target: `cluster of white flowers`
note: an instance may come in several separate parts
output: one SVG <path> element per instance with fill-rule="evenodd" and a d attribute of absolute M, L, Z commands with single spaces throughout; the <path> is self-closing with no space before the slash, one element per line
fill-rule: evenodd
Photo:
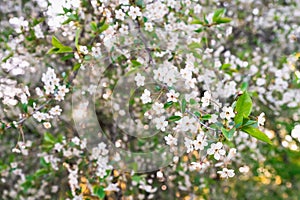
<path fill-rule="evenodd" d="M 108 152 L 109 154 L 109 152 L 105 143 L 99 143 L 98 146 L 93 148 L 91 154 L 91 160 L 96 160 L 97 167 L 96 171 L 96 175 L 101 178 L 102 178 L 107 175 L 107 170 L 111 170 L 112 168 L 112 167 L 109 163 Z"/>
<path fill-rule="evenodd" d="M 34 118 L 39 122 L 40 122 L 44 121 L 43 124 L 46 129 L 51 128 L 51 124 L 49 122 L 44 122 L 46 121 L 52 119 L 56 116 L 60 116 L 62 111 L 62 110 L 59 105 L 55 105 L 57 106 L 51 108 L 48 113 L 37 111 L 35 111 L 33 115 L 32 114 L 33 118 Z"/>
<path fill-rule="evenodd" d="M 141 97 L 142 103 L 144 104 L 153 102 L 152 101 L 151 96 L 151 92 L 149 90 L 145 89 Z"/>
<path fill-rule="evenodd" d="M 65 85 L 61 85 L 60 82 L 60 80 L 56 75 L 53 68 L 48 68 L 46 73 L 43 73 L 42 78 L 43 79 L 41 79 L 44 84 L 45 93 L 46 95 L 53 94 L 54 94 L 55 98 L 55 100 L 61 101 L 64 100 L 65 95 L 69 92 L 69 90 Z"/>
<path fill-rule="evenodd" d="M 174 85 L 173 84 L 177 82 L 177 80 L 176 78 L 179 74 L 178 69 L 169 62 L 164 62 L 164 64 L 153 71 L 154 75 L 154 79 L 161 82 L 166 84 L 170 87 Z"/>

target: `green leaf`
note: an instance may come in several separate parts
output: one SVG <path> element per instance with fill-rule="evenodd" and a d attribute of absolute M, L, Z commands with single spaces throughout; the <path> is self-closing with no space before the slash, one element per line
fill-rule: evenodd
<path fill-rule="evenodd" d="M 47 53 L 48 54 L 53 54 L 58 53 L 56 52 L 60 49 L 56 47 L 52 47 Z"/>
<path fill-rule="evenodd" d="M 200 43 L 196 42 L 193 42 L 189 44 L 188 47 L 189 48 L 191 49 L 202 48 L 202 45 Z"/>
<path fill-rule="evenodd" d="M 194 99 L 190 99 L 189 103 L 192 105 L 196 104 L 198 102 Z"/>
<path fill-rule="evenodd" d="M 244 93 L 246 91 L 248 87 L 248 83 L 247 82 L 243 82 L 241 86 L 241 89 Z"/>
<path fill-rule="evenodd" d="M 181 107 L 182 113 L 185 113 L 186 109 L 186 103 L 187 103 L 185 98 L 182 99 Z"/>
<path fill-rule="evenodd" d="M 172 116 L 168 118 L 168 121 L 172 122 L 180 120 L 182 118 L 179 116 Z"/>
<path fill-rule="evenodd" d="M 205 114 L 207 115 L 204 115 L 200 118 L 203 120 L 208 120 L 212 117 L 211 116 L 210 114 Z"/>
<path fill-rule="evenodd" d="M 55 47 L 60 48 L 65 46 L 54 36 L 52 36 L 52 45 Z"/>
<path fill-rule="evenodd" d="M 202 116 L 201 115 L 201 113 L 197 111 L 193 113 L 198 117 Z"/>
<path fill-rule="evenodd" d="M 226 63 L 222 65 L 221 68 L 223 70 L 230 69 L 231 65 L 232 64 Z"/>
<path fill-rule="evenodd" d="M 81 29 L 77 29 L 76 32 L 75 41 L 75 45 L 77 49 L 78 51 L 79 49 L 79 38 L 81 31 Z"/>
<path fill-rule="evenodd" d="M 98 33 L 101 33 L 109 28 L 109 25 L 107 24 L 103 24 L 98 31 Z"/>
<path fill-rule="evenodd" d="M 71 54 L 67 54 L 67 55 L 62 57 L 61 60 L 64 61 L 68 60 L 74 57 L 74 54 L 70 53 Z"/>
<path fill-rule="evenodd" d="M 28 111 L 28 105 L 23 103 L 22 106 L 22 108 L 26 114 Z"/>
<path fill-rule="evenodd" d="M 193 31 L 199 33 L 203 31 L 203 28 L 200 28 Z"/>
<path fill-rule="evenodd" d="M 38 176 L 42 176 L 48 173 L 48 170 L 44 168 L 40 169 L 35 172 L 35 176 L 40 177 Z"/>
<path fill-rule="evenodd" d="M 219 20 L 221 16 L 225 13 L 226 9 L 222 8 L 217 10 L 214 12 L 213 18 L 213 22 L 217 22 L 217 20 Z"/>
<path fill-rule="evenodd" d="M 227 140 L 231 140 L 235 131 L 236 131 L 236 128 L 233 128 L 229 130 L 225 129 L 227 128 L 222 127 L 221 130 L 223 134 Z"/>
<path fill-rule="evenodd" d="M 216 23 L 220 24 L 227 23 L 231 22 L 233 20 L 231 18 L 223 17 L 218 19 L 217 18 Z"/>
<path fill-rule="evenodd" d="M 142 179 L 141 176 L 135 175 L 134 176 L 133 175 L 131 179 L 133 179 L 131 180 L 137 182 L 138 184 L 141 179 Z"/>
<path fill-rule="evenodd" d="M 56 53 L 66 53 L 73 52 L 73 49 L 71 47 L 67 46 L 64 46 L 60 48 Z"/>
<path fill-rule="evenodd" d="M 74 65 L 73 70 L 73 71 L 77 71 L 81 66 L 81 65 L 82 64 L 78 63 Z"/>
<path fill-rule="evenodd" d="M 243 127 L 242 130 L 243 131 L 256 138 L 259 140 L 260 140 L 269 144 L 272 144 L 271 140 L 267 137 L 268 136 L 257 128 L 256 128 L 249 126 L 245 126 L 247 127 Z"/>
<path fill-rule="evenodd" d="M 62 53 L 73 52 L 73 49 L 72 48 L 68 46 L 64 46 L 54 35 L 52 38 L 52 43 L 53 47 L 47 52 L 47 54 Z"/>
<path fill-rule="evenodd" d="M 237 113 L 234 119 L 235 123 L 235 124 L 239 124 L 239 123 L 243 122 L 243 118 L 248 118 L 252 110 L 252 101 L 250 95 L 245 91 L 238 99 L 236 105 L 235 110 Z"/>
<path fill-rule="evenodd" d="M 204 23 L 204 22 L 198 19 L 194 19 L 191 23 L 192 24 L 198 24 L 203 25 Z"/>
<path fill-rule="evenodd" d="M 132 65 L 134 68 L 137 67 L 141 66 L 142 64 L 139 62 L 135 60 L 131 60 Z"/>
<path fill-rule="evenodd" d="M 55 144 L 55 139 L 53 135 L 47 132 L 44 134 L 44 142 L 46 143 Z"/>
<path fill-rule="evenodd" d="M 145 17 L 143 17 L 144 24 L 145 23 L 149 20 Z"/>
<path fill-rule="evenodd" d="M 172 106 L 173 104 L 173 102 L 171 101 L 164 104 L 164 109 L 166 109 Z"/>
<path fill-rule="evenodd" d="M 90 26 L 92 31 L 97 32 L 98 28 L 96 22 L 91 22 Z"/>
<path fill-rule="evenodd" d="M 105 192 L 103 187 L 101 186 L 95 186 L 93 189 L 93 193 L 99 197 L 99 198 L 103 199 L 105 196 Z"/>
<path fill-rule="evenodd" d="M 206 17 L 204 13 L 203 15 L 203 19 L 205 24 L 209 24 L 209 22 Z"/>

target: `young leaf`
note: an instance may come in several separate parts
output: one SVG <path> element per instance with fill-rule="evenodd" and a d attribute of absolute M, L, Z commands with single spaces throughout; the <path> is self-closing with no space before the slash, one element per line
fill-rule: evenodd
<path fill-rule="evenodd" d="M 104 24 L 99 28 L 98 33 L 101 33 L 109 28 L 109 25 L 108 24 Z"/>
<path fill-rule="evenodd" d="M 180 120 L 182 118 L 179 116 L 172 116 L 168 118 L 168 121 L 172 122 Z"/>
<path fill-rule="evenodd" d="M 225 12 L 226 10 L 223 8 L 219 9 L 214 12 L 213 18 L 213 22 L 217 22 Z"/>
<path fill-rule="evenodd" d="M 67 46 L 64 46 L 60 48 L 56 53 L 66 53 L 73 52 L 73 49 L 71 47 Z"/>
<path fill-rule="evenodd" d="M 92 31 L 97 32 L 97 30 L 98 28 L 96 23 L 95 22 L 91 22 L 90 26 Z"/>
<path fill-rule="evenodd" d="M 196 19 L 192 21 L 191 24 L 198 24 L 203 25 L 205 23 L 203 21 Z"/>
<path fill-rule="evenodd" d="M 224 17 L 222 17 L 218 19 L 217 18 L 216 23 L 220 24 L 224 23 L 228 23 L 232 21 L 232 19 L 230 18 Z"/>
<path fill-rule="evenodd" d="M 141 63 L 135 60 L 131 60 L 131 62 L 133 67 L 138 67 L 142 65 Z"/>
<path fill-rule="evenodd" d="M 236 128 L 233 128 L 229 130 L 225 129 L 227 128 L 222 127 L 221 130 L 223 134 L 227 140 L 231 140 L 235 131 L 236 131 Z"/>
<path fill-rule="evenodd" d="M 243 127 L 242 130 L 243 131 L 256 138 L 259 140 L 260 140 L 269 144 L 272 144 L 271 140 L 265 135 L 266 134 L 262 132 L 257 128 L 256 128 L 249 126 L 245 126 L 247 127 Z"/>
<path fill-rule="evenodd" d="M 54 35 L 52 38 L 52 45 L 55 47 L 60 48 L 64 46 Z"/>
<path fill-rule="evenodd" d="M 248 118 L 252 110 L 252 101 L 250 95 L 245 91 L 238 99 L 236 105 L 235 110 L 237 113 L 234 119 L 235 123 L 237 124 L 243 122 L 243 118 Z"/>

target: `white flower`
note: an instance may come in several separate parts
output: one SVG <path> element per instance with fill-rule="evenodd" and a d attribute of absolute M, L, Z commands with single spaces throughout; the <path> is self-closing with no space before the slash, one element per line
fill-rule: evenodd
<path fill-rule="evenodd" d="M 135 80 L 138 87 L 143 86 L 144 86 L 145 77 L 143 76 L 139 73 L 136 74 L 138 75 L 136 75 L 134 80 Z"/>
<path fill-rule="evenodd" d="M 125 13 L 120 9 L 121 10 L 116 10 L 115 13 L 115 18 L 121 20 L 122 22 L 125 18 Z"/>
<path fill-rule="evenodd" d="M 194 149 L 193 144 L 193 140 L 189 139 L 190 138 L 185 137 L 185 141 L 184 144 L 187 149 L 187 153 L 189 153 L 193 151 Z"/>
<path fill-rule="evenodd" d="M 192 79 L 192 71 L 188 68 L 183 68 L 185 69 L 181 69 L 180 72 L 181 76 L 185 79 L 188 80 Z"/>
<path fill-rule="evenodd" d="M 153 31 L 153 26 L 151 22 L 146 22 L 145 25 L 145 30 L 151 32 Z"/>
<path fill-rule="evenodd" d="M 76 145 L 80 145 L 80 140 L 77 136 L 73 138 L 72 139 L 71 141 Z"/>
<path fill-rule="evenodd" d="M 206 137 L 203 131 L 199 131 L 201 132 L 197 135 L 196 140 L 193 141 L 193 143 L 195 150 L 203 150 L 205 146 L 209 145 L 208 144 L 206 140 Z"/>
<path fill-rule="evenodd" d="M 141 97 L 142 103 L 144 104 L 152 102 L 152 100 L 150 96 L 151 94 L 149 90 L 145 89 L 144 92 Z"/>
<path fill-rule="evenodd" d="M 184 117 L 180 119 L 179 123 L 179 127 L 181 131 L 185 132 L 189 130 L 192 132 L 198 131 L 197 130 L 197 126 L 195 125 L 196 121 L 196 119 L 195 118 L 191 118 L 187 116 L 184 116 Z"/>
<path fill-rule="evenodd" d="M 204 95 L 201 100 L 203 108 L 204 107 L 205 107 L 209 106 L 211 98 L 211 95 L 207 90 L 204 94 Z"/>
<path fill-rule="evenodd" d="M 128 34 L 129 32 L 128 33 L 129 27 L 126 25 L 122 24 L 119 30 L 121 34 Z"/>
<path fill-rule="evenodd" d="M 177 81 L 175 75 L 174 71 L 170 71 L 164 76 L 163 81 L 165 83 L 170 87 Z"/>
<path fill-rule="evenodd" d="M 209 165 L 209 163 L 205 162 L 192 162 L 190 168 L 192 171 L 197 170 L 202 170 L 206 169 Z"/>
<path fill-rule="evenodd" d="M 142 13 L 140 12 L 140 8 L 138 7 L 131 6 L 129 11 L 128 14 L 134 21 L 138 16 L 142 16 Z"/>
<path fill-rule="evenodd" d="M 156 70 L 153 70 L 154 75 L 154 79 L 161 81 L 163 81 L 164 76 L 165 76 L 168 71 L 166 67 L 160 67 Z"/>
<path fill-rule="evenodd" d="M 87 46 L 79 46 L 79 51 L 86 55 L 87 53 L 88 55 L 88 50 Z"/>
<path fill-rule="evenodd" d="M 212 114 L 210 120 L 209 118 L 209 123 L 215 123 L 219 120 L 216 119 L 218 119 L 218 115 L 214 114 Z"/>
<path fill-rule="evenodd" d="M 175 147 L 177 144 L 177 140 L 178 142 L 177 138 L 173 137 L 171 134 L 167 134 L 169 135 L 164 137 L 164 138 L 166 142 L 167 145 L 172 146 L 174 145 Z"/>
<path fill-rule="evenodd" d="M 45 92 L 45 94 L 48 95 L 51 93 L 52 95 L 54 93 L 55 87 L 55 86 L 51 84 L 47 84 L 44 86 Z"/>
<path fill-rule="evenodd" d="M 60 101 L 64 100 L 64 98 L 65 94 L 59 91 L 55 94 L 55 100 Z"/>
<path fill-rule="evenodd" d="M 178 101 L 177 98 L 179 97 L 179 93 L 176 93 L 175 90 L 171 89 L 173 90 L 171 90 L 166 94 L 168 98 L 167 100 L 168 102 L 172 101 L 173 102 L 177 102 Z"/>
<path fill-rule="evenodd" d="M 50 109 L 49 114 L 54 116 L 57 115 L 59 116 L 61 114 L 62 108 L 61 110 L 59 105 L 56 106 Z"/>
<path fill-rule="evenodd" d="M 235 117 L 235 115 L 233 111 L 233 108 L 231 107 L 223 107 L 222 110 L 223 112 L 220 113 L 220 117 L 223 119 L 231 120 L 231 118 Z"/>
<path fill-rule="evenodd" d="M 43 126 L 47 129 L 51 128 L 51 123 L 49 122 L 45 122 L 44 121 Z"/>
<path fill-rule="evenodd" d="M 258 117 L 258 126 L 264 126 L 265 121 L 266 119 L 265 118 L 265 114 L 263 111 Z"/>
<path fill-rule="evenodd" d="M 69 92 L 69 89 L 64 85 L 59 85 L 58 88 L 59 91 L 58 91 L 61 95 L 65 96 L 65 94 Z"/>
<path fill-rule="evenodd" d="M 300 124 L 298 124 L 298 126 L 297 124 L 291 132 L 291 136 L 296 139 L 298 139 L 299 143 L 300 141 Z"/>
<path fill-rule="evenodd" d="M 44 114 L 45 113 L 42 113 L 38 111 L 37 112 L 33 114 L 33 118 L 35 118 L 38 122 L 42 122 L 41 121 L 46 119 L 46 118 Z"/>
<path fill-rule="evenodd" d="M 161 114 L 165 112 L 164 107 L 165 106 L 161 103 L 155 102 L 152 107 L 152 108 L 155 112 L 157 114 Z"/>
<path fill-rule="evenodd" d="M 217 173 L 220 174 L 221 179 L 222 178 L 228 178 L 229 177 L 230 178 L 234 176 L 235 176 L 234 170 L 229 169 L 225 168 L 223 168 L 222 171 L 218 171 Z"/>
<path fill-rule="evenodd" d="M 169 122 L 165 120 L 165 116 L 160 116 L 162 117 L 156 118 L 152 121 L 156 124 L 156 128 L 164 132 L 166 127 L 167 127 L 168 123 Z"/>
<path fill-rule="evenodd" d="M 221 142 L 217 142 L 219 143 L 215 143 L 211 144 L 210 148 L 207 150 L 207 154 L 210 155 L 214 155 L 214 157 L 216 160 L 220 160 L 220 157 L 225 155 L 225 153 L 226 153 L 224 149 L 222 149 L 223 145 Z"/>

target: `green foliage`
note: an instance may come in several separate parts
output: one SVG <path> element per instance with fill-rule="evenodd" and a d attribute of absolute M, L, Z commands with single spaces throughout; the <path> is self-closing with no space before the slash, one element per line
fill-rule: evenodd
<path fill-rule="evenodd" d="M 271 140 L 264 134 L 266 133 L 264 133 L 257 128 L 250 126 L 245 126 L 247 127 L 243 127 L 241 130 L 258 139 L 259 140 L 260 140 L 269 144 L 272 144 Z"/>
<path fill-rule="evenodd" d="M 105 192 L 103 187 L 101 186 L 94 186 L 93 191 L 94 194 L 101 199 L 103 199 L 105 196 Z"/>
<path fill-rule="evenodd" d="M 168 118 L 168 121 L 172 122 L 180 120 L 182 118 L 179 116 L 172 116 Z"/>
<path fill-rule="evenodd" d="M 248 118 L 252 110 L 252 100 L 250 96 L 246 90 L 238 99 L 236 105 L 235 110 L 237 113 L 234 119 L 235 123 L 238 124 L 242 122 L 244 118 Z"/>
<path fill-rule="evenodd" d="M 63 45 L 54 35 L 52 38 L 52 43 L 53 47 L 47 52 L 47 54 L 51 54 L 66 53 L 73 52 L 73 49 L 71 47 Z"/>

